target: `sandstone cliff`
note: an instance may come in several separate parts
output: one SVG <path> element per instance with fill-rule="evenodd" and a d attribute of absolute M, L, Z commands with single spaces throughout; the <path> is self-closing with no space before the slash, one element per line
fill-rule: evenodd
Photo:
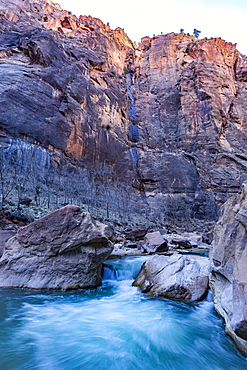
<path fill-rule="evenodd" d="M 247 64 L 247 59 L 238 53 L 235 46 L 220 39 L 198 40 L 183 34 L 171 34 L 164 36 L 160 36 L 153 39 L 144 38 L 136 53 L 135 74 L 135 92 L 137 112 L 137 119 L 140 125 L 141 140 L 144 145 L 140 161 L 140 165 L 143 176 L 143 180 L 147 189 L 152 191 L 152 196 L 159 193 L 163 193 L 163 198 L 171 195 L 185 202 L 185 213 L 197 219 L 204 218 L 214 218 L 216 209 L 215 205 L 223 203 L 230 193 L 236 192 L 245 177 L 246 159 L 245 155 L 246 125 L 246 116 L 244 112 L 245 91 L 246 85 L 244 74 Z"/>
<path fill-rule="evenodd" d="M 192 36 L 173 33 L 152 38 L 144 37 L 138 46 L 134 46 L 122 29 L 111 30 L 98 19 L 82 15 L 78 18 L 49 1 L 22 0 L 0 0 L 0 74 L 0 116 L 1 142 L 5 152 L 10 146 L 19 161 L 25 150 L 39 158 L 36 168 L 42 163 L 59 174 L 62 180 L 58 183 L 57 174 L 44 175 L 47 181 L 35 181 L 46 185 L 46 190 L 35 190 L 38 186 L 23 186 L 18 192 L 37 198 L 41 193 L 48 198 L 48 204 L 54 191 L 73 192 L 73 197 L 84 203 L 96 198 L 100 187 L 110 190 L 94 207 L 106 208 L 107 217 L 111 218 L 120 208 L 120 215 L 130 211 L 143 215 L 143 220 L 148 219 L 161 224 L 175 223 L 188 229 L 202 227 L 216 219 L 218 208 L 232 193 L 236 193 L 246 176 L 247 158 L 245 152 L 247 117 L 245 111 L 247 96 L 247 58 L 238 52 L 235 45 L 220 39 L 198 39 Z M 89 199 L 79 199 L 78 193 L 91 193 Z M 38 148 L 44 148 L 37 154 Z M 65 180 L 65 186 L 59 186 Z"/>

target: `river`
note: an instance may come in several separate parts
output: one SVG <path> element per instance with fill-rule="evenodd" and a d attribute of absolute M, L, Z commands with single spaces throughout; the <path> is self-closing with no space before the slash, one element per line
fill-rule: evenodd
<path fill-rule="evenodd" d="M 225 333 L 222 320 L 216 313 L 210 299 L 200 303 L 189 304 L 161 299 L 152 298 L 142 294 L 138 288 L 131 286 L 134 277 L 147 257 L 129 257 L 118 260 L 109 260 L 105 269 L 103 284 L 100 288 L 83 291 L 42 291 L 15 289 L 0 289 L 0 370 L 7 370 L 108 370 L 149 370 L 153 369 L 180 370 L 239 370 L 247 368 L 247 360 L 241 356 Z"/>

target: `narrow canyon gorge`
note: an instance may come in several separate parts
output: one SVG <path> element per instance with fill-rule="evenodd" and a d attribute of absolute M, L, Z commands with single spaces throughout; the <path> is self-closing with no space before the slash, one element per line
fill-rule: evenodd
<path fill-rule="evenodd" d="M 40 158 L 46 156 L 46 169 L 51 181 L 38 191 L 43 194 L 59 192 L 59 186 L 55 172 L 68 184 L 68 190 L 78 202 L 87 203 L 86 199 L 80 199 L 76 183 L 80 182 L 84 194 L 88 187 L 95 188 L 89 173 L 94 169 L 100 188 L 107 187 L 110 194 L 104 194 L 99 202 L 102 208 L 108 206 L 107 218 L 112 219 L 117 207 L 122 207 L 122 214 L 132 211 L 138 224 L 145 218 L 161 225 L 172 224 L 189 229 L 209 229 L 216 220 L 219 208 L 231 195 L 237 193 L 246 177 L 247 158 L 245 151 L 247 117 L 245 108 L 247 96 L 247 58 L 238 52 L 235 45 L 218 38 L 200 40 L 193 36 L 172 33 L 151 38 L 145 37 L 135 46 L 121 28 L 113 30 L 98 19 L 87 16 L 76 17 L 50 1 L 0 1 L 1 30 L 0 50 L 1 58 L 0 125 L 1 131 L 0 141 L 4 156 L 16 155 L 20 159 L 25 151 L 36 152 L 36 163 L 31 163 L 33 184 L 40 173 Z M 37 197 L 37 184 L 22 187 L 21 195 Z M 122 205 L 110 201 L 118 196 Z"/>
<path fill-rule="evenodd" d="M 236 45 L 219 38 L 201 38 L 181 32 L 149 37 L 144 35 L 138 44 L 132 42 L 122 28 L 112 29 L 99 19 L 84 15 L 78 17 L 49 0 L 0 0 L 0 231 L 0 292 L 7 307 L 9 303 L 8 289 L 17 288 L 16 300 L 29 299 L 28 289 L 63 289 L 60 299 L 68 300 L 68 307 L 76 301 L 90 306 L 89 315 L 99 305 L 104 310 L 115 313 L 121 304 L 134 311 L 136 302 L 145 302 L 145 308 L 156 311 L 151 302 L 158 306 L 157 315 L 172 304 L 174 312 L 189 312 L 195 322 L 194 312 L 206 316 L 210 339 L 203 338 L 208 349 L 220 324 L 218 315 L 210 313 L 214 308 L 225 321 L 225 329 L 243 355 L 247 357 L 246 285 L 247 213 L 247 57 L 239 52 Z M 209 369 L 229 368 L 229 363 L 236 362 L 232 369 L 245 369 L 246 360 L 221 333 L 215 341 L 220 343 L 218 353 L 230 354 L 224 365 L 221 358 L 210 352 Z M 45 311 L 49 322 L 50 313 L 57 310 L 55 293 L 45 293 L 32 297 L 32 303 L 24 302 L 33 321 L 36 316 L 35 300 L 40 298 L 44 307 L 51 298 L 53 306 Z M 153 354 L 158 353 L 157 369 L 194 369 L 192 356 L 188 360 L 192 367 L 177 367 L 165 357 L 158 344 Z M 203 369 L 207 355 L 197 341 L 198 353 L 202 353 L 198 369 Z M 83 362 L 70 364 L 70 357 L 65 367 L 52 365 L 55 369 L 78 368 Z M 136 368 L 146 368 L 142 362 L 149 350 L 145 350 Z M 185 233 L 197 239 L 196 245 L 184 238 Z M 105 306 L 106 298 L 116 299 L 110 308 Z M 25 326 L 25 338 L 36 331 Z M 68 338 L 75 347 L 84 340 Z M 152 244 L 146 241 L 157 237 L 161 242 Z M 138 253 L 139 262 L 134 261 L 134 247 Z M 76 321 L 80 315 L 75 309 L 72 319 Z M 214 307 L 208 292 L 209 286 L 213 295 Z M 108 359 L 102 369 L 110 369 Z M 26 368 L 35 369 L 32 360 Z M 64 304 L 61 309 L 67 316 L 67 308 Z M 122 368 L 126 369 L 126 362 L 122 359 Z M 71 331 L 75 337 L 78 332 L 75 328 Z M 64 292 L 78 289 L 79 293 Z M 133 320 L 128 336 L 132 335 Z M 180 333 L 176 324 L 173 332 Z M 128 272 L 123 277 L 122 267 Z M 144 313 L 143 322 L 149 322 Z M 148 260 L 148 254 L 155 254 Z"/>

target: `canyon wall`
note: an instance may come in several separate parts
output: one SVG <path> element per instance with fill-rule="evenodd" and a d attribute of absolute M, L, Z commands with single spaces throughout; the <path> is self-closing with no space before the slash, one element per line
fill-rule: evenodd
<path fill-rule="evenodd" d="M 247 234 L 246 232 L 247 228 L 247 182 L 244 182 L 239 193 L 229 198 L 221 208 L 219 218 L 214 229 L 214 238 L 210 252 L 211 267 L 210 282 L 210 287 L 212 291 L 214 304 L 217 311 L 223 318 L 225 322 L 225 329 L 228 334 L 235 342 L 239 350 L 247 357 L 247 309 L 246 305 L 247 299 L 247 291 L 246 256 L 247 250 L 246 246 Z"/>
<path fill-rule="evenodd" d="M 0 82 L 0 142 L 2 148 L 21 143 L 45 150 L 48 154 L 53 168 L 70 167 L 65 179 L 80 192 L 80 185 L 73 176 L 79 168 L 91 170 L 102 164 L 106 170 L 97 173 L 103 187 L 115 189 L 108 198 L 107 205 L 114 201 L 114 208 L 120 207 L 115 200 L 120 196 L 120 189 L 124 188 L 123 203 L 133 199 L 122 212 L 130 212 L 134 208 L 143 218 L 162 225 L 175 225 L 189 229 L 209 227 L 216 219 L 219 206 L 232 194 L 238 191 L 242 182 L 246 179 L 247 157 L 245 153 L 247 115 L 244 108 L 247 98 L 247 58 L 237 51 L 236 46 L 221 39 L 199 39 L 182 33 L 157 36 L 153 38 L 145 37 L 135 46 L 121 28 L 113 30 L 98 19 L 87 16 L 77 17 L 50 1 L 20 0 L 0 0 Z M 83 193 L 93 187 L 92 182 L 83 188 Z"/>

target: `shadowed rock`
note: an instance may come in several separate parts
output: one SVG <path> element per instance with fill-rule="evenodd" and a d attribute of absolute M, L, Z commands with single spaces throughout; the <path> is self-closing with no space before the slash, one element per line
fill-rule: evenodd
<path fill-rule="evenodd" d="M 210 278 L 210 284 L 212 291 L 216 310 L 224 319 L 226 323 L 226 331 L 233 339 L 242 353 L 247 357 L 247 271 L 246 267 L 247 263 L 247 182 L 244 182 L 241 193 L 229 199 L 223 206 L 221 210 L 221 214 L 214 230 L 214 238 L 210 252 L 210 256 L 212 271 Z"/>
<path fill-rule="evenodd" d="M 78 206 L 68 205 L 20 229 L 14 237 L 8 240 L 2 257 L 0 260 L 0 287 L 9 287 L 45 288 L 60 289 L 85 288 L 100 286 L 101 282 L 101 276 L 102 262 L 108 257 L 112 250 L 112 245 L 109 240 L 113 233 L 112 229 L 108 226 L 93 220 L 90 214 L 82 211 Z"/>
<path fill-rule="evenodd" d="M 144 264 L 133 285 L 140 287 L 141 290 L 152 295 L 164 297 L 169 299 L 199 301 L 206 297 L 208 286 L 208 277 L 210 264 L 208 258 L 196 256 L 186 256 L 175 254 L 171 256 L 155 255 L 149 258 Z"/>
<path fill-rule="evenodd" d="M 140 228 L 134 227 L 130 230 L 126 230 L 124 233 L 126 239 L 129 240 L 138 240 L 143 238 L 147 232 L 147 229 L 145 228 Z"/>
<path fill-rule="evenodd" d="M 5 244 L 8 240 L 10 238 L 13 236 L 14 236 L 15 232 L 10 230 L 0 230 L 0 255 L 1 257 L 4 249 Z"/>

